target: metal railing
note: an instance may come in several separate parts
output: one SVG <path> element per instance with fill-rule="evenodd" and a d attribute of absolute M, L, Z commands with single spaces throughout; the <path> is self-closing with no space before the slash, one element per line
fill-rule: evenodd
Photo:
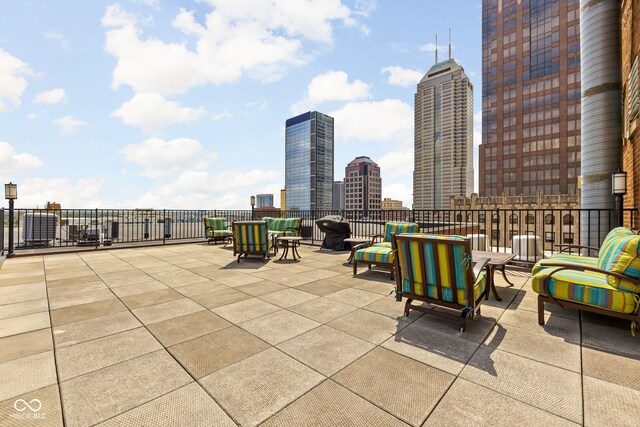
<path fill-rule="evenodd" d="M 13 233 L 16 253 L 51 248 L 98 248 L 108 246 L 159 244 L 181 241 L 205 240 L 204 217 L 225 217 L 229 222 L 267 217 L 301 217 L 301 236 L 311 244 L 320 244 L 325 236 L 316 225 L 316 221 L 328 215 L 340 215 L 349 221 L 352 236 L 367 237 L 383 233 L 386 221 L 409 221 L 419 223 L 422 233 L 471 235 L 474 249 L 517 254 L 516 261 L 531 263 L 558 249 L 557 244 L 579 244 L 598 247 L 603 236 L 616 225 L 616 210 L 558 209 L 495 209 L 418 210 L 388 210 L 366 211 L 344 210 L 289 211 L 271 210 L 185 210 L 93 209 L 14 209 L 14 230 L 8 230 L 8 209 L 0 209 L 0 216 L 4 225 L 0 231 L 0 250 L 7 250 L 9 233 Z M 637 209 L 625 209 L 625 226 L 635 228 L 638 216 Z M 588 227 L 591 233 L 582 233 L 582 226 Z"/>

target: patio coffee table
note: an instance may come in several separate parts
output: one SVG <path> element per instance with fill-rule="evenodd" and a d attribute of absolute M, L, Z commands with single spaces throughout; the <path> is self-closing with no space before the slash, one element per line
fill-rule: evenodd
<path fill-rule="evenodd" d="M 344 241 L 345 242 L 350 244 L 351 248 L 350 254 L 347 263 L 350 264 L 352 263 L 354 255 L 354 251 L 353 248 L 357 245 L 363 243 L 367 243 L 371 241 L 371 237 L 352 237 L 348 238 L 345 238 Z"/>
<path fill-rule="evenodd" d="M 475 259 L 485 258 L 490 260 L 486 265 L 488 285 L 497 301 L 501 301 L 502 300 L 497 293 L 494 282 L 494 273 L 496 269 L 500 269 L 504 279 L 511 287 L 515 285 L 507 279 L 505 269 L 507 263 L 515 257 L 515 254 L 507 253 L 501 253 L 482 251 L 472 251 L 472 258 Z M 489 295 L 487 291 L 485 299 L 488 300 Z"/>
<path fill-rule="evenodd" d="M 279 260 L 287 259 L 290 247 L 292 255 L 294 261 L 297 261 L 296 256 L 300 259 L 301 257 L 296 249 L 300 246 L 300 243 L 303 237 L 290 236 L 283 236 L 276 239 L 283 244 L 283 252 Z"/>

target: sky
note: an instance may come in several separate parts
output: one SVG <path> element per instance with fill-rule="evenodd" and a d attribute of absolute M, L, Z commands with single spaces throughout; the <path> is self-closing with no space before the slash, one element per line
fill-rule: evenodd
<path fill-rule="evenodd" d="M 77 0 L 55 1 L 0 0 L 0 181 L 18 183 L 16 207 L 35 208 L 55 201 L 67 208 L 246 209 L 252 194 L 273 193 L 275 206 L 279 206 L 280 189 L 284 188 L 284 129 L 286 119 L 314 109 L 335 118 L 335 180 L 343 179 L 345 165 L 359 155 L 369 156 L 382 167 L 382 196 L 400 200 L 411 207 L 413 160 L 413 99 L 418 81 L 435 62 L 435 38 L 438 33 L 439 60 L 448 58 L 448 29 L 452 30 L 452 56 L 463 66 L 474 87 L 475 180 L 477 189 L 477 146 L 480 142 L 481 82 L 481 1 L 477 0 L 136 0 L 113 2 Z"/>

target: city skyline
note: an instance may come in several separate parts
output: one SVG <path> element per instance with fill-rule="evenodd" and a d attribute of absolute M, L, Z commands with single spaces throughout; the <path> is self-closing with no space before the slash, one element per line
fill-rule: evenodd
<path fill-rule="evenodd" d="M 0 28 L 0 156 L 0 180 L 19 184 L 18 207 L 41 207 L 48 201 L 61 203 L 64 208 L 248 208 L 251 194 L 273 193 L 276 206 L 284 183 L 284 119 L 313 109 L 336 118 L 335 163 L 340 166 L 364 152 L 383 168 L 383 196 L 412 203 L 411 165 L 413 157 L 413 94 L 417 81 L 434 62 L 435 34 L 440 34 L 440 52 L 446 52 L 446 33 L 452 28 L 453 56 L 461 62 L 477 87 L 481 80 L 481 2 L 458 1 L 445 4 L 417 1 L 395 2 L 321 0 L 308 7 L 282 7 L 281 2 L 237 2 L 235 8 L 220 0 L 167 2 L 160 0 L 134 0 L 117 3 L 71 2 L 67 12 L 47 4 L 18 3 L 3 7 L 3 24 Z M 475 101 L 476 115 L 481 103 Z"/>

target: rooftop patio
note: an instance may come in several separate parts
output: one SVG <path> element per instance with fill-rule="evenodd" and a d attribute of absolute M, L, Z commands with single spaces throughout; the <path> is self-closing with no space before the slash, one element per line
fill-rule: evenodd
<path fill-rule="evenodd" d="M 119 426 L 146 425 L 188 426 L 323 425 L 399 426 L 404 425 L 636 425 L 640 412 L 640 338 L 632 338 L 627 321 L 548 306 L 546 326 L 538 326 L 536 296 L 529 286 L 527 273 L 507 272 L 515 287 L 508 287 L 498 274 L 495 278 L 502 303 L 492 297 L 482 305 L 482 317 L 467 323 L 467 332 L 459 334 L 456 322 L 412 311 L 410 318 L 402 317 L 403 307 L 390 293 L 395 288 L 385 272 L 364 270 L 354 278 L 345 252 L 324 252 L 315 247 L 301 247 L 301 262 L 244 260 L 236 264 L 230 246 L 195 244 L 9 258 L 0 271 L 0 425 L 98 425 Z"/>

